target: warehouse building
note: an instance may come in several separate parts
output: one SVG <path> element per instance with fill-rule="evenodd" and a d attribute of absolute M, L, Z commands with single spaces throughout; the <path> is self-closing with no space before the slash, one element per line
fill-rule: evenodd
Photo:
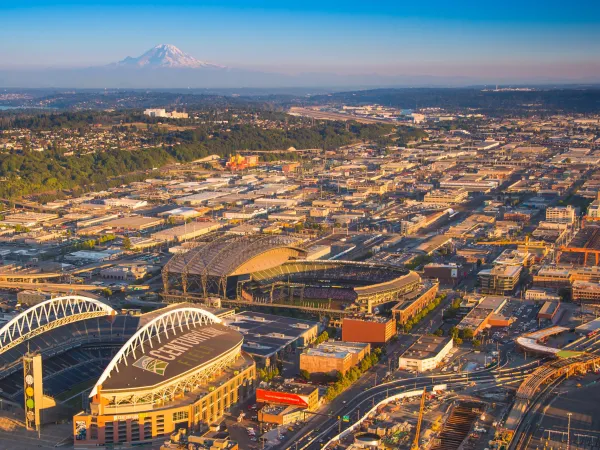
<path fill-rule="evenodd" d="M 178 226 L 162 230 L 152 234 L 152 238 L 164 242 L 180 242 L 187 241 L 219 229 L 222 225 L 216 222 L 208 221 L 210 222 L 193 222 Z"/>
<path fill-rule="evenodd" d="M 158 227 L 164 224 L 164 220 L 160 218 L 156 218 L 140 216 L 131 216 L 127 217 L 123 217 L 107 221 L 104 225 L 108 228 L 116 230 L 129 231 L 141 231 Z"/>

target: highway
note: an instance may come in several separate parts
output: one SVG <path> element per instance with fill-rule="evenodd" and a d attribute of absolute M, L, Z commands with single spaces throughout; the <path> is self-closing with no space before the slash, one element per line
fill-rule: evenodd
<path fill-rule="evenodd" d="M 315 429 L 315 419 L 311 420 L 303 430 L 303 434 L 296 435 L 293 446 L 287 448 L 291 450 L 315 450 L 338 434 L 339 426 L 338 416 L 346 415 L 351 418 L 350 422 L 342 425 L 342 430 L 354 423 L 360 418 L 360 411 L 366 412 L 375 404 L 387 397 L 403 392 L 446 383 L 450 387 L 464 387 L 473 382 L 478 386 L 494 386 L 499 383 L 514 382 L 521 381 L 526 375 L 537 367 L 537 362 L 532 362 L 515 368 L 501 369 L 490 368 L 469 374 L 465 373 L 440 374 L 395 380 L 380 384 L 350 397 L 344 393 L 337 399 L 333 401 L 326 412 L 331 418 L 318 417 L 319 424 Z"/>

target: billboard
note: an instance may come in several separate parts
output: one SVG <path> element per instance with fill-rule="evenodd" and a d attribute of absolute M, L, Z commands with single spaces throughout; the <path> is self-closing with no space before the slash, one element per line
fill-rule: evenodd
<path fill-rule="evenodd" d="M 256 400 L 257 402 L 282 404 L 305 407 L 308 407 L 308 397 L 301 395 L 292 393 L 280 392 L 272 391 L 258 388 L 256 391 Z"/>

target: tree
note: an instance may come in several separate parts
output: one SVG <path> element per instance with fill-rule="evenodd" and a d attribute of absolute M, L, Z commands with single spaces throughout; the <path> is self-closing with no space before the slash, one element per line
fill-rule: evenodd
<path fill-rule="evenodd" d="M 459 337 L 463 338 L 461 339 L 472 340 L 474 336 L 474 333 L 472 329 L 468 328 L 465 328 L 460 331 L 462 331 L 462 335 Z"/>
<path fill-rule="evenodd" d="M 109 288 L 103 288 L 102 290 L 102 294 L 107 298 L 109 298 L 113 293 L 111 289 Z"/>
<path fill-rule="evenodd" d="M 131 250 L 132 246 L 132 245 L 131 241 L 129 237 L 125 236 L 122 241 L 123 248 L 126 250 Z"/>
<path fill-rule="evenodd" d="M 327 341 L 329 338 L 327 331 L 324 331 L 316 338 L 315 343 L 317 345 Z"/>
<path fill-rule="evenodd" d="M 472 344 L 473 342 L 473 346 L 477 348 L 478 347 L 480 347 L 482 343 L 481 340 L 477 339 L 473 339 Z"/>

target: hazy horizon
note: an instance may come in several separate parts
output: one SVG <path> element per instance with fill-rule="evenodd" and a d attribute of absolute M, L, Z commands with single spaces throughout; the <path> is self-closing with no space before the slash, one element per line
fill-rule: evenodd
<path fill-rule="evenodd" d="M 348 1 L 305 2 L 287 5 L 268 0 L 251 2 L 233 1 L 224 6 L 215 1 L 198 2 L 178 0 L 168 3 L 136 0 L 83 2 L 78 0 L 24 1 L 0 6 L 4 18 L 0 39 L 9 44 L 0 48 L 0 69 L 6 72 L 78 69 L 108 65 L 130 56 L 137 57 L 158 44 L 172 44 L 197 59 L 238 69 L 295 76 L 306 74 L 337 74 L 347 76 L 415 77 L 464 78 L 466 83 L 520 82 L 524 83 L 555 82 L 589 83 L 600 80 L 600 6 L 576 2 L 541 1 L 519 2 L 511 0 L 498 5 L 465 0 L 451 3 L 435 0 L 424 5 L 383 1 L 376 4 Z"/>

